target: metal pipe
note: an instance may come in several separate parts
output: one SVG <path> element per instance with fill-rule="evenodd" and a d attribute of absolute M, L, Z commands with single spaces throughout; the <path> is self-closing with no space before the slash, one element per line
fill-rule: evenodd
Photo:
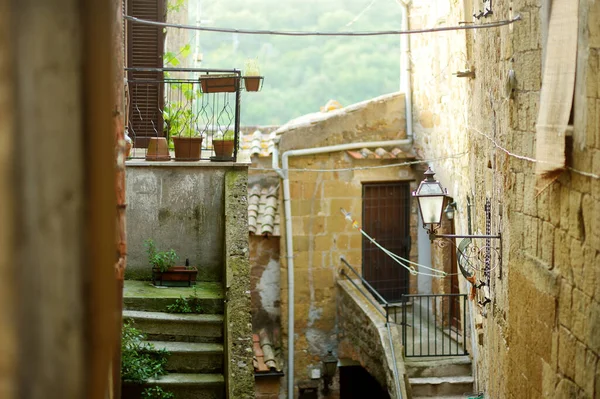
<path fill-rule="evenodd" d="M 286 249 L 288 292 L 288 393 L 288 398 L 294 398 L 294 289 L 294 268 L 293 245 L 293 235 L 289 175 L 289 158 L 293 156 L 301 156 L 350 150 L 362 148 L 367 148 L 391 146 L 402 146 L 412 144 L 412 138 L 408 139 L 344 144 L 329 146 L 285 151 L 282 156 L 282 166 L 280 170 L 278 160 L 279 153 L 276 145 L 273 151 L 272 160 L 272 167 L 283 180 L 283 193 Z"/>
<path fill-rule="evenodd" d="M 400 91 L 404 93 L 405 97 L 405 107 L 406 125 L 407 137 L 411 139 L 413 138 L 413 126 L 412 103 L 411 75 L 410 52 L 410 43 L 408 35 L 401 35 L 401 52 L 400 66 L 401 70 L 400 79 Z M 401 29 L 405 30 L 409 30 L 408 13 L 408 3 L 403 0 L 397 0 L 398 3 L 402 9 L 402 25 Z"/>

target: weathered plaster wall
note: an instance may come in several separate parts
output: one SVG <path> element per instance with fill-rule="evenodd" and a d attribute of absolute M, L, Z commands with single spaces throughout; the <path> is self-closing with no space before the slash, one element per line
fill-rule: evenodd
<path fill-rule="evenodd" d="M 280 237 L 267 237 L 252 235 L 249 237 L 250 249 L 251 279 L 251 302 L 253 331 L 257 332 L 264 328 L 271 332 L 277 329 L 279 331 L 281 310 L 280 307 L 280 263 L 279 259 L 280 241 Z"/>
<path fill-rule="evenodd" d="M 135 166 L 128 162 L 127 167 L 127 205 L 128 266 L 125 277 L 132 279 L 149 279 L 151 274 L 143 241 L 153 238 L 159 250 L 175 249 L 182 265 L 188 257 L 191 265 L 198 265 L 198 280 L 221 281 L 223 265 L 224 207 L 224 180 L 227 167 L 210 165 L 182 166 L 172 162 L 166 165 L 151 165 Z"/>
<path fill-rule="evenodd" d="M 249 399 L 254 398 L 254 372 L 252 360 L 253 355 L 252 342 L 252 329 L 250 307 L 250 271 L 247 218 L 248 207 L 247 192 L 247 167 L 228 170 L 225 174 L 224 205 L 225 246 L 222 255 L 225 259 L 225 279 L 224 283 L 226 291 L 225 320 L 225 348 L 227 348 L 225 362 L 226 376 L 227 398 L 234 399 Z"/>
<path fill-rule="evenodd" d="M 495 258 L 491 275 L 491 304 L 477 314 L 479 343 L 476 348 L 476 374 L 479 386 L 490 398 L 571 397 L 591 398 L 600 395 L 600 334 L 600 305 L 598 287 L 600 276 L 600 181 L 568 169 L 539 194 L 535 187 L 534 162 L 509 155 L 495 145 L 519 156 L 535 158 L 536 124 L 542 80 L 542 59 L 548 2 L 537 0 L 517 0 L 505 3 L 494 2 L 494 20 L 509 19 L 518 12 L 523 20 L 509 27 L 474 31 L 412 37 L 413 60 L 420 66 L 412 69 L 415 92 L 415 116 L 420 120 L 415 133 L 426 159 L 469 151 L 460 161 L 435 162 L 440 180 L 447 186 L 459 204 L 457 231 L 466 233 L 466 193 L 474 197 L 475 231 L 484 232 L 484 201 L 491 199 L 493 232 L 501 229 L 503 236 L 502 264 Z M 567 139 L 567 166 L 596 175 L 600 175 L 600 150 L 598 53 L 600 46 L 600 5 L 598 1 L 580 0 L 580 20 L 573 137 Z M 439 1 L 435 2 L 417 0 L 411 9 L 411 28 L 430 27 L 436 23 L 432 18 L 441 2 L 447 10 L 446 25 L 456 25 L 484 6 L 480 3 Z M 474 67 L 477 76 L 469 81 L 451 76 L 452 72 L 463 68 L 452 54 L 464 54 L 465 65 Z M 515 91 L 506 90 L 508 70 L 514 70 L 516 78 Z M 450 66 L 440 75 L 426 67 L 432 62 Z M 446 47 L 429 61 L 418 56 Z M 437 95 L 444 86 L 451 88 L 445 102 Z M 428 112 L 439 117 L 439 124 L 428 122 Z"/>

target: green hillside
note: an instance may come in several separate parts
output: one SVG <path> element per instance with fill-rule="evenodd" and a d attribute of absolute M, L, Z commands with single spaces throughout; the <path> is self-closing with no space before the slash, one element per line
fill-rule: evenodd
<path fill-rule="evenodd" d="M 316 111 L 330 99 L 338 100 L 344 106 L 376 96 L 399 90 L 400 37 L 396 36 L 356 37 L 295 37 L 227 34 L 200 32 L 200 51 L 203 56 L 201 68 L 243 68 L 245 59 L 257 57 L 265 80 L 261 93 L 244 93 L 242 101 L 242 124 L 280 124 L 300 115 Z M 228 27 L 244 29 L 322 31 L 369 31 L 391 29 L 401 29 L 401 9 L 395 0 L 332 0 L 328 1 L 306 0 L 188 0 L 193 10 L 199 4 L 201 8 L 200 16 L 208 26 Z M 191 40 L 196 32 L 189 32 Z"/>

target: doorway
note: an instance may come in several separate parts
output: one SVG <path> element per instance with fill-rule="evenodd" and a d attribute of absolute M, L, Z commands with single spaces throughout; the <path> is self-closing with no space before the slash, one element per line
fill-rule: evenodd
<path fill-rule="evenodd" d="M 410 182 L 386 182 L 384 183 L 363 183 L 363 201 L 362 224 L 365 231 L 382 246 L 393 253 L 408 259 L 411 244 L 410 233 Z M 363 276 L 383 298 L 390 302 L 396 302 L 401 300 L 402 295 L 409 293 L 409 274 L 407 270 L 396 262 L 365 237 L 362 238 L 362 264 Z"/>

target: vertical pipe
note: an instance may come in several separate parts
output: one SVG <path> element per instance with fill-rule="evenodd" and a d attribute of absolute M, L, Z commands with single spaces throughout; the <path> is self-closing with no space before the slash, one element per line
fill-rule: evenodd
<path fill-rule="evenodd" d="M 430 355 L 430 343 L 429 345 L 430 338 L 430 334 L 429 330 L 430 324 L 430 302 L 431 298 L 429 296 L 427 299 L 427 323 L 428 333 L 427 337 L 428 345 L 428 355 Z"/>

